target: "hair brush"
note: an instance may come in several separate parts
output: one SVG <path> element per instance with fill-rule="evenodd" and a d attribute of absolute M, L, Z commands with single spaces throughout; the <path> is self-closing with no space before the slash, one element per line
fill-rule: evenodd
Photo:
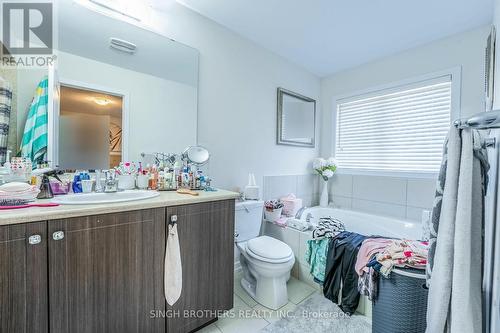
<path fill-rule="evenodd" d="M 29 203 L 29 201 L 24 199 L 0 199 L 0 210 L 15 209 L 27 208 L 32 207 L 52 207 L 59 206 L 59 204 L 55 203 Z"/>

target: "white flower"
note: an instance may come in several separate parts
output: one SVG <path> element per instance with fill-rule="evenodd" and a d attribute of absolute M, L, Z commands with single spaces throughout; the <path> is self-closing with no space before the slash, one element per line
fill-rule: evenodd
<path fill-rule="evenodd" d="M 315 158 L 313 161 L 313 169 L 315 169 L 315 170 L 323 168 L 326 164 L 326 161 L 322 158 Z"/>
<path fill-rule="evenodd" d="M 326 161 L 326 165 L 329 166 L 337 166 L 337 162 L 335 158 L 331 157 Z"/>
<path fill-rule="evenodd" d="M 323 171 L 322 175 L 328 178 L 331 178 L 334 174 L 334 172 L 332 170 L 328 169 L 324 171 Z"/>

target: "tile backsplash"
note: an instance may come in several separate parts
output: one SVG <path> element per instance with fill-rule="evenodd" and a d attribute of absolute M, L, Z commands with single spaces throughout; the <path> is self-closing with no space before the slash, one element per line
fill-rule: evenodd
<path fill-rule="evenodd" d="M 265 200 L 276 199 L 287 195 L 293 192 L 297 197 L 302 199 L 305 206 L 314 206 L 319 204 L 319 194 L 320 190 L 319 185 L 319 177 L 315 175 L 309 174 L 307 175 L 290 175 L 268 176 L 264 176 L 263 185 L 263 199 Z"/>
<path fill-rule="evenodd" d="M 417 221 L 421 221 L 422 210 L 432 210 L 436 181 L 432 179 L 418 179 L 398 177 L 356 175 L 336 174 L 330 182 L 330 199 L 335 207 L 349 209 Z"/>
<path fill-rule="evenodd" d="M 432 179 L 359 175 L 335 174 L 329 183 L 330 195 L 330 200 L 335 207 L 406 219 L 421 222 L 422 210 L 432 210 L 436 181 Z M 291 175 L 265 176 L 263 183 L 263 200 L 280 198 L 292 192 L 302 199 L 305 206 L 313 206 L 318 205 L 322 185 L 319 180 L 319 176 L 312 174 L 306 175 Z"/>

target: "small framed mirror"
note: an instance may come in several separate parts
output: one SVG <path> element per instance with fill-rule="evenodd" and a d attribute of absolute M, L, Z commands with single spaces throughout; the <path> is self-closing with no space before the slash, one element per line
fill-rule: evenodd
<path fill-rule="evenodd" d="M 277 144 L 307 147 L 315 148 L 315 133 L 316 111 L 316 101 L 312 99 L 282 88 L 278 88 L 277 93 L 277 114 L 278 118 L 277 127 Z"/>

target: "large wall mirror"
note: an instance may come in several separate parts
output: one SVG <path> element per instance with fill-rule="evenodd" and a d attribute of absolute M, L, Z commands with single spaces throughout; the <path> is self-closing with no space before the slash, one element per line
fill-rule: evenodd
<path fill-rule="evenodd" d="M 315 133 L 316 111 L 316 101 L 310 98 L 279 87 L 277 93 L 278 98 L 277 103 L 278 124 L 277 133 L 277 143 L 283 145 L 287 145 L 307 147 L 315 147 Z"/>
<path fill-rule="evenodd" d="M 73 1 L 60 1 L 58 7 L 58 46 L 55 52 L 57 59 L 54 67 L 48 70 L 38 69 L 19 69 L 15 74 L 9 73 L 1 76 L 13 76 L 16 85 L 15 108 L 12 113 L 15 121 L 11 121 L 10 148 L 17 153 L 21 144 L 28 111 L 36 89 L 43 80 L 47 81 L 51 106 L 49 114 L 47 160 L 64 169 L 106 169 L 116 165 L 123 160 L 140 160 L 141 153 L 164 152 L 182 152 L 186 146 L 197 145 L 198 64 L 199 54 L 197 50 L 137 26 L 96 12 Z"/>

